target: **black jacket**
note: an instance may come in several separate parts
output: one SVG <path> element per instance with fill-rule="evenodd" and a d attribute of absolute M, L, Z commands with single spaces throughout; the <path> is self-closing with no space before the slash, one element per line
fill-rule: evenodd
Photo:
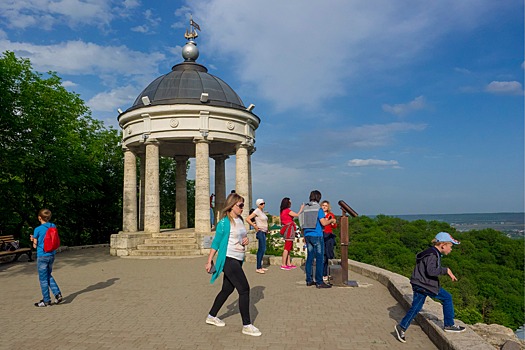
<path fill-rule="evenodd" d="M 435 247 L 431 247 L 416 255 L 416 265 L 410 279 L 411 284 L 421 287 L 436 295 L 439 293 L 440 287 L 440 283 L 438 277 L 440 275 L 446 275 L 449 269 L 441 266 L 441 254 Z"/>

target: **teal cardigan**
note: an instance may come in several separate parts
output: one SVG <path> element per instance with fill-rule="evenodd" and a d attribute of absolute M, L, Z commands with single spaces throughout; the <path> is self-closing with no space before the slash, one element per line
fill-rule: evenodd
<path fill-rule="evenodd" d="M 210 283 L 214 283 L 214 282 L 219 276 L 222 272 L 224 267 L 225 262 L 229 236 L 231 228 L 230 223 L 228 216 L 221 219 L 217 225 L 214 239 L 213 239 L 211 247 L 217 251 L 217 256 L 215 264 L 216 270 L 212 275 Z"/>

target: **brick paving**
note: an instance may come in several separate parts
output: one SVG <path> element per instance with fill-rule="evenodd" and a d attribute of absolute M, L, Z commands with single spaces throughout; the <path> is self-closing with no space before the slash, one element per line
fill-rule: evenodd
<path fill-rule="evenodd" d="M 204 269 L 205 257 L 155 260 L 118 258 L 109 255 L 109 248 L 93 248 L 62 252 L 57 255 L 53 274 L 62 290 L 65 300 L 62 304 L 46 308 L 37 308 L 32 305 L 41 298 L 35 262 L 26 262 L 23 256 L 18 263 L 0 263 L 0 294 L 3 298 L 0 349 L 257 349 L 435 349 L 435 346 L 417 324 L 413 324 L 407 334 L 407 344 L 400 343 L 395 337 L 393 327 L 405 312 L 383 285 L 376 281 L 351 272 L 349 278 L 370 285 L 366 287 L 319 289 L 305 286 L 303 270 L 281 271 L 278 266 L 270 266 L 267 275 L 256 274 L 254 263 L 247 262 L 244 268 L 251 287 L 251 315 L 253 322 L 264 334 L 260 337 L 252 337 L 241 334 L 241 323 L 235 291 L 217 315 L 228 324 L 221 328 L 205 324 L 204 320 L 222 284 L 222 278 L 211 285 Z"/>

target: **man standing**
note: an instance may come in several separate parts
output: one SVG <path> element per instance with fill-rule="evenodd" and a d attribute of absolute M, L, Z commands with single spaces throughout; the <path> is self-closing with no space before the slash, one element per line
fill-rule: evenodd
<path fill-rule="evenodd" d="M 305 205 L 303 212 L 300 217 L 301 225 L 303 229 L 305 241 L 307 245 L 307 258 L 305 267 L 306 279 L 306 285 L 311 286 L 315 284 L 317 288 L 331 288 L 331 285 L 324 283 L 323 278 L 324 254 L 324 247 L 323 226 L 335 223 L 335 219 L 326 219 L 325 214 L 319 205 L 322 195 L 318 190 L 313 190 L 310 194 L 309 199 L 309 203 Z M 315 257 L 316 264 L 315 281 L 313 279 L 313 261 Z"/>

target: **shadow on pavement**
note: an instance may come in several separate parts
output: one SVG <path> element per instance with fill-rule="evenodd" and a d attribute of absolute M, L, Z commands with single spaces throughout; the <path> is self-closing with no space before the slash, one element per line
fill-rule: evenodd
<path fill-rule="evenodd" d="M 113 285 L 120 278 L 111 278 L 104 282 L 99 282 L 85 288 L 84 289 L 69 295 L 65 296 L 63 301 L 62 304 L 68 304 L 72 302 L 78 295 L 98 290 L 107 288 Z"/>
<path fill-rule="evenodd" d="M 253 323 L 258 315 L 258 311 L 255 305 L 257 303 L 262 299 L 264 299 L 264 294 L 265 286 L 256 286 L 250 289 L 250 316 Z M 238 298 L 234 302 L 226 306 L 227 310 L 223 315 L 217 316 L 221 319 L 223 319 L 233 315 L 239 313 L 238 302 Z"/>

